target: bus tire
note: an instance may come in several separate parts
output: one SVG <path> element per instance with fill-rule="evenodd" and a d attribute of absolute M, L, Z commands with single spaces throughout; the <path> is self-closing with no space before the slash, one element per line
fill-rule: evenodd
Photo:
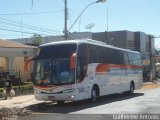
<path fill-rule="evenodd" d="M 130 90 L 128 91 L 129 95 L 132 95 L 134 92 L 134 82 L 131 82 L 130 86 Z"/>
<path fill-rule="evenodd" d="M 133 80 L 130 84 L 130 88 L 129 91 L 125 91 L 124 94 L 125 95 L 132 95 L 134 92 L 134 84 Z"/>
<path fill-rule="evenodd" d="M 94 86 L 91 91 L 91 101 L 94 102 L 97 100 L 97 92 Z"/>

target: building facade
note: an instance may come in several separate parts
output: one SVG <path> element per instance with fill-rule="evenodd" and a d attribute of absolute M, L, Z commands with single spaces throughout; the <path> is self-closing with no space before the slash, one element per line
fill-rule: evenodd
<path fill-rule="evenodd" d="M 13 75 L 18 78 L 18 77 L 25 81 L 29 79 L 30 79 L 30 71 L 26 72 L 24 70 L 25 59 L 27 58 L 36 56 L 36 51 L 37 47 L 30 46 L 26 45 L 11 41 L 5 40 L 0 40 L 0 73 L 4 73 L 6 72 L 10 74 L 11 75 Z M 31 66 L 30 64 L 30 69 L 32 69 Z"/>

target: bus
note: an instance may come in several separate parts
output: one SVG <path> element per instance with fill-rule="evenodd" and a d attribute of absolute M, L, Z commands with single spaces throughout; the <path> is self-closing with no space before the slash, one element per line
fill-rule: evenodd
<path fill-rule="evenodd" d="M 131 94 L 137 89 L 141 88 L 143 79 L 142 76 L 142 71 L 141 56 L 139 52 L 124 49 L 115 47 L 99 41 L 88 39 L 78 39 L 76 40 L 70 40 L 54 42 L 44 44 L 40 46 L 37 55 L 35 59 L 35 63 L 34 72 L 32 75 L 34 86 L 34 95 L 37 100 L 51 101 L 55 101 L 58 103 L 63 103 L 66 101 L 77 101 L 81 100 L 90 99 L 93 101 L 96 101 L 97 97 L 117 93 L 122 93 L 126 92 Z"/>

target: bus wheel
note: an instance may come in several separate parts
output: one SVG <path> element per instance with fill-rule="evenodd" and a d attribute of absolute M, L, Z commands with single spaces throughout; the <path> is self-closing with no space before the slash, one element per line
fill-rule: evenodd
<path fill-rule="evenodd" d="M 134 92 L 134 83 L 132 81 L 130 85 L 129 95 L 132 95 Z"/>
<path fill-rule="evenodd" d="M 97 92 L 95 88 L 96 87 L 93 87 L 91 93 L 91 101 L 94 102 L 96 101 L 97 97 Z"/>
<path fill-rule="evenodd" d="M 58 106 L 59 105 L 62 105 L 66 102 L 64 101 L 57 101 Z"/>

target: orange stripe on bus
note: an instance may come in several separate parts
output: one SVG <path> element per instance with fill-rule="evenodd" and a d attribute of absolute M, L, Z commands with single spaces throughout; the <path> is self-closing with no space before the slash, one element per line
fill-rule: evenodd
<path fill-rule="evenodd" d="M 143 67 L 142 66 L 128 65 L 123 65 L 109 64 L 99 64 L 96 69 L 96 72 L 100 73 L 98 72 L 100 72 L 104 74 L 104 73 L 109 71 L 110 68 L 114 68 L 127 69 L 142 69 Z"/>
<path fill-rule="evenodd" d="M 39 88 L 39 89 L 48 91 L 58 88 L 57 86 L 34 86 L 35 88 Z"/>

